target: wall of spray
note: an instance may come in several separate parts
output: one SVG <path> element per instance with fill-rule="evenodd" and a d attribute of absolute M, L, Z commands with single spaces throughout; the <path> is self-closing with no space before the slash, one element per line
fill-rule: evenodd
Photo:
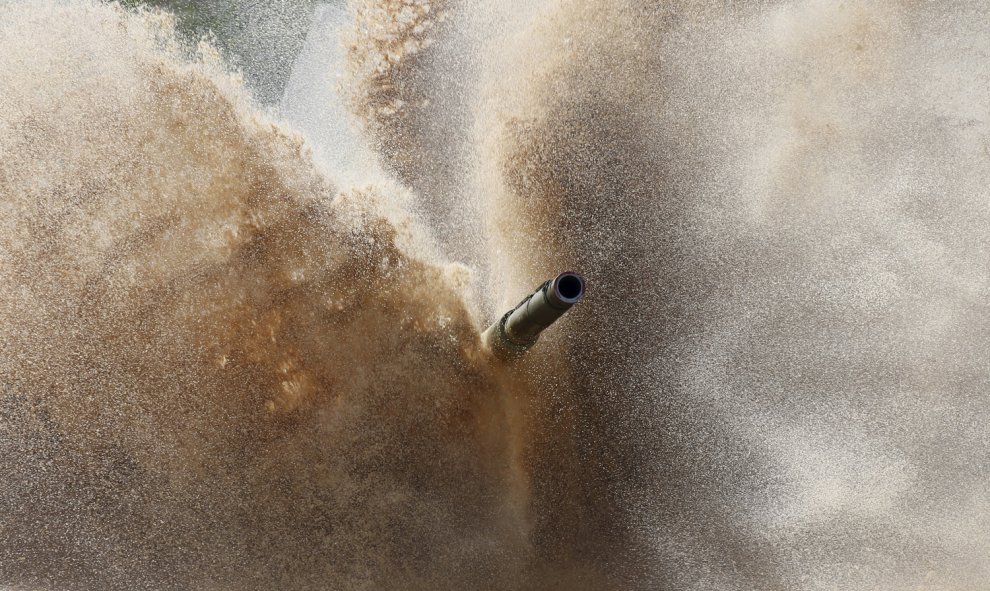
<path fill-rule="evenodd" d="M 85 2 L 3 5 L 0 42 L 6 66 L 0 69 L 0 201 L 3 205 L 0 314 L 0 451 L 5 472 L 0 491 L 0 582 L 18 589 L 261 589 L 510 587 L 518 585 L 527 543 L 511 485 L 500 377 L 487 361 L 463 298 L 464 270 L 421 256 L 412 222 L 387 187 L 340 188 L 314 165 L 304 141 L 260 114 L 208 45 L 191 52 L 175 41 L 170 17 Z"/>
<path fill-rule="evenodd" d="M 386 71 L 399 113 L 368 114 L 380 151 L 451 227 L 485 228 L 480 281 L 490 315 L 557 270 L 576 267 L 592 282 L 588 301 L 523 369 L 544 395 L 524 402 L 533 538 L 548 581 L 566 581 L 569 574 L 592 588 L 978 589 L 987 578 L 986 491 L 986 323 L 986 196 L 986 79 L 979 66 L 989 41 L 983 6 L 965 2 L 936 6 L 905 2 L 769 2 L 746 7 L 719 2 L 574 2 L 434 2 L 439 17 L 428 48 Z M 458 164 L 442 181 L 403 162 L 455 150 Z M 471 239 L 450 236 L 456 252 L 470 252 Z"/>
<path fill-rule="evenodd" d="M 0 583 L 22 588 L 662 589 L 981 589 L 990 575 L 987 326 L 987 79 L 980 68 L 990 44 L 986 8 L 977 3 L 791 1 L 755 3 L 558 0 L 359 0 L 318 6 L 273 121 L 259 111 L 213 49 L 177 42 L 169 17 L 78 1 L 0 4 L 0 453 L 8 472 L 0 487 Z M 524 361 L 509 367 L 493 364 L 479 347 L 476 330 L 549 276 L 569 268 L 589 277 L 591 293 Z"/>

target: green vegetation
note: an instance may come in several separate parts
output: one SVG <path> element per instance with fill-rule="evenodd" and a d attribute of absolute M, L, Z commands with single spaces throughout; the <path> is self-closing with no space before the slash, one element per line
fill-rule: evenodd
<path fill-rule="evenodd" d="M 317 0 L 169 0 L 120 0 L 121 4 L 128 7 L 144 6 L 161 8 L 176 14 L 179 36 L 194 42 L 205 35 L 210 37 L 220 49 L 229 65 L 240 69 L 244 74 L 246 82 L 258 102 L 270 104 L 278 101 L 295 59 L 302 46 L 310 25 Z"/>
<path fill-rule="evenodd" d="M 208 34 L 219 35 L 225 29 L 223 14 L 210 9 L 210 3 L 194 0 L 119 0 L 123 6 L 131 8 L 141 6 L 153 7 L 167 10 L 175 15 L 178 29 L 183 36 L 194 38 L 198 38 Z M 221 41 L 222 45 L 226 44 Z"/>

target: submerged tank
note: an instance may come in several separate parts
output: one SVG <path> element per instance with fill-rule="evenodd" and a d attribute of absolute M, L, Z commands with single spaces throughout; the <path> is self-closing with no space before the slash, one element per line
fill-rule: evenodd
<path fill-rule="evenodd" d="M 520 356 L 530 349 L 537 341 L 541 332 L 547 328 L 584 297 L 585 289 L 585 279 L 575 272 L 565 272 L 542 284 L 539 288 L 525 298 L 482 333 L 482 339 L 493 354 L 500 359 L 509 360 Z"/>

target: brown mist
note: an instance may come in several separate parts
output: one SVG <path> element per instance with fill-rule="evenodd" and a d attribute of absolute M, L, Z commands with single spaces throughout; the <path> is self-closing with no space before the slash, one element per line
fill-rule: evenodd
<path fill-rule="evenodd" d="M 390 181 L 343 193 L 312 163 L 304 140 L 261 116 L 210 47 L 179 47 L 167 16 L 126 12 L 87 2 L 0 5 L 0 452 L 7 473 L 0 485 L 0 584 L 27 589 L 882 589 L 981 590 L 990 574 L 988 250 L 986 107 L 987 8 L 976 2 L 675 2 L 563 0 L 354 0 L 350 75 L 342 88 L 384 165 L 413 192 L 422 221 L 407 211 Z M 547 276 L 566 267 L 583 272 L 591 282 L 589 297 L 520 364 L 494 365 L 480 348 L 476 329 Z"/>

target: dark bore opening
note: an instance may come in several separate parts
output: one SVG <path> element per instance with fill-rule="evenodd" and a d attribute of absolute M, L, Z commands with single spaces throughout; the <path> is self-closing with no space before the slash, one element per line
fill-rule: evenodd
<path fill-rule="evenodd" d="M 577 301 L 582 297 L 584 289 L 584 281 L 580 276 L 573 274 L 566 274 L 557 281 L 557 292 L 561 299 L 572 303 Z"/>

